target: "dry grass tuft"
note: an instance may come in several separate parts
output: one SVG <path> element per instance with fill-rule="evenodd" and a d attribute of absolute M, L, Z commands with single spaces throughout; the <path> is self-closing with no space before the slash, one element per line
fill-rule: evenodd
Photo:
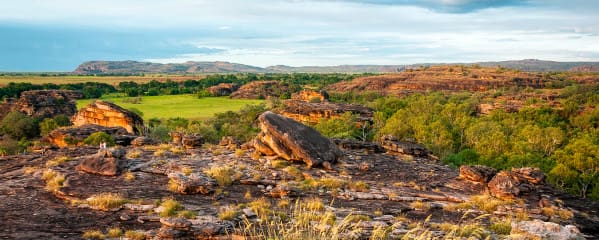
<path fill-rule="evenodd" d="M 113 193 L 102 193 L 93 195 L 84 201 L 84 202 L 93 208 L 96 209 L 104 210 L 104 211 L 112 209 L 119 208 L 124 204 L 128 202 L 129 201 L 121 196 L 121 195 Z"/>
<path fill-rule="evenodd" d="M 87 239 L 105 239 L 106 237 L 101 231 L 97 230 L 88 230 L 83 233 L 82 238 Z"/>
<path fill-rule="evenodd" d="M 224 186 L 228 186 L 232 184 L 233 180 L 232 176 L 235 176 L 235 170 L 230 167 L 226 166 L 214 166 L 204 171 L 207 175 L 213 178 L 217 181 L 218 185 L 222 187 Z"/>
<path fill-rule="evenodd" d="M 57 166 L 63 163 L 68 161 L 72 161 L 73 159 L 67 156 L 60 156 L 62 157 L 57 157 L 51 160 L 48 160 L 46 163 L 46 167 L 50 167 Z"/>
<path fill-rule="evenodd" d="M 142 240 L 146 239 L 146 234 L 142 232 L 138 231 L 128 230 L 125 233 L 125 237 L 131 240 Z"/>
<path fill-rule="evenodd" d="M 180 203 L 173 199 L 168 199 L 164 201 L 163 201 L 160 206 L 164 209 L 163 210 L 160 214 L 161 217 L 169 217 L 176 216 L 178 212 L 179 211 L 184 209 L 182 205 Z"/>
<path fill-rule="evenodd" d="M 55 171 L 51 169 L 48 169 L 44 171 L 42 175 L 42 179 L 46 181 L 46 189 L 51 191 L 55 191 L 67 185 L 66 182 L 66 177 L 62 174 Z"/>

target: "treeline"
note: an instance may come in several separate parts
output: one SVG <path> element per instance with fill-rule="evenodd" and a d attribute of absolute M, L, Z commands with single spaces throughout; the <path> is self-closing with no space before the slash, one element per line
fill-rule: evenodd
<path fill-rule="evenodd" d="M 64 84 L 56 84 L 48 83 L 42 84 L 22 83 L 18 83 L 10 82 L 7 86 L 0 88 L 0 99 L 11 98 L 18 98 L 22 92 L 32 90 L 51 90 L 55 89 L 72 90 L 78 90 L 82 92 L 84 97 L 88 99 L 101 97 L 104 94 L 113 93 L 117 91 L 115 87 L 111 85 L 103 83 L 93 82 L 78 83 Z"/>
<path fill-rule="evenodd" d="M 374 140 L 387 133 L 405 140 L 414 140 L 424 144 L 446 163 L 455 166 L 466 164 L 482 164 L 501 169 L 530 166 L 540 168 L 548 175 L 548 179 L 554 186 L 579 195 L 599 200 L 599 100 L 599 85 L 594 85 L 570 86 L 563 89 L 561 93 L 560 108 L 544 106 L 541 99 L 511 114 L 499 108 L 486 115 L 477 115 L 477 106 L 486 100 L 481 93 L 472 93 L 444 94 L 440 93 L 416 94 L 402 98 L 390 97 L 377 97 L 376 93 L 359 97 L 348 94 L 336 97 L 356 100 L 375 109 L 374 120 L 371 127 L 366 130 L 355 125 L 355 116 L 346 115 L 338 119 L 321 120 L 315 127 L 327 136 Z"/>
<path fill-rule="evenodd" d="M 168 80 L 163 82 L 155 80 L 145 83 L 138 83 L 131 81 L 124 81 L 119 83 L 116 87 L 105 83 L 92 82 L 65 84 L 55 84 L 49 83 L 43 84 L 17 83 L 11 82 L 7 86 L 0 88 L 0 98 L 15 98 L 19 97 L 21 92 L 32 90 L 57 89 L 74 90 L 81 90 L 86 99 L 98 98 L 105 94 L 114 93 L 123 93 L 130 97 L 187 94 L 197 94 L 200 96 L 209 96 L 205 90 L 206 88 L 217 85 L 221 83 L 235 83 L 242 85 L 252 81 L 276 80 L 287 85 L 289 89 L 302 89 L 303 86 L 308 85 L 316 88 L 320 88 L 341 81 L 348 81 L 357 77 L 366 76 L 372 74 L 343 74 L 339 73 L 325 74 L 303 73 L 268 73 L 264 74 L 244 73 L 238 74 L 219 74 L 209 75 L 199 80 L 190 79 L 183 81 L 176 81 Z"/>

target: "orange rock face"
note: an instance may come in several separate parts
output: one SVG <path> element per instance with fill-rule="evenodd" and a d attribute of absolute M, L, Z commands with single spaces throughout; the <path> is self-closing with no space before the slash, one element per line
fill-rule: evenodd
<path fill-rule="evenodd" d="M 312 102 L 316 100 L 314 99 L 318 99 L 318 102 L 323 102 L 328 101 L 329 97 L 327 93 L 324 91 L 304 90 L 300 91 L 300 92 L 292 94 L 291 98 L 295 100 L 305 101 L 306 102 Z"/>
<path fill-rule="evenodd" d="M 80 126 L 88 124 L 94 124 L 109 127 L 124 127 L 129 133 L 136 134 L 140 133 L 140 132 L 143 127 L 143 119 L 136 114 L 120 107 L 112 103 L 96 100 L 78 112 L 71 120 L 75 126 Z"/>

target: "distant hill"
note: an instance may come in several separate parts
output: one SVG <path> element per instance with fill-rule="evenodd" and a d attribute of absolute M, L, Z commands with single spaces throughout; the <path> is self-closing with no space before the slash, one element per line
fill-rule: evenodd
<path fill-rule="evenodd" d="M 196 62 L 174 63 L 164 64 L 158 63 L 131 61 L 89 61 L 78 66 L 74 73 L 79 74 L 119 74 L 158 73 L 184 74 L 187 73 L 234 73 L 238 72 L 253 73 L 258 73 L 265 72 L 265 69 L 258 67 L 234 63 L 224 62 Z"/>
<path fill-rule="evenodd" d="M 375 73 L 392 73 L 401 72 L 406 69 L 411 68 L 417 68 L 421 66 L 433 66 L 448 65 L 447 63 L 431 63 L 404 65 L 350 65 L 328 66 L 308 66 L 296 67 L 281 65 L 272 66 L 264 68 L 253 66 L 235 63 L 216 61 L 218 62 L 192 62 L 163 64 L 158 63 L 131 61 L 89 61 L 80 65 L 73 73 L 80 74 L 129 74 L 152 73 L 184 74 L 189 73 L 291 73 L 295 72 L 318 73 L 362 73 L 366 72 Z M 563 62 L 547 61 L 532 59 L 525 60 L 488 62 L 468 63 L 451 63 L 450 65 L 467 65 L 476 64 L 485 67 L 494 67 L 499 66 L 511 69 L 517 69 L 522 71 L 531 72 L 564 71 L 599 72 L 599 62 Z"/>

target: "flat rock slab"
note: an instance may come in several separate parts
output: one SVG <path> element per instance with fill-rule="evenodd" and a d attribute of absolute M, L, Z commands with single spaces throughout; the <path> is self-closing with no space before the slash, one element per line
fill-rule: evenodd
<path fill-rule="evenodd" d="M 278 156 L 287 160 L 300 161 L 304 161 L 309 167 L 322 165 L 324 162 L 333 163 L 343 155 L 338 147 L 330 140 L 322 136 L 319 132 L 312 128 L 302 124 L 292 119 L 267 111 L 259 116 L 258 118 L 262 132 L 256 139 L 260 144 L 260 149 L 266 145 Z"/>

